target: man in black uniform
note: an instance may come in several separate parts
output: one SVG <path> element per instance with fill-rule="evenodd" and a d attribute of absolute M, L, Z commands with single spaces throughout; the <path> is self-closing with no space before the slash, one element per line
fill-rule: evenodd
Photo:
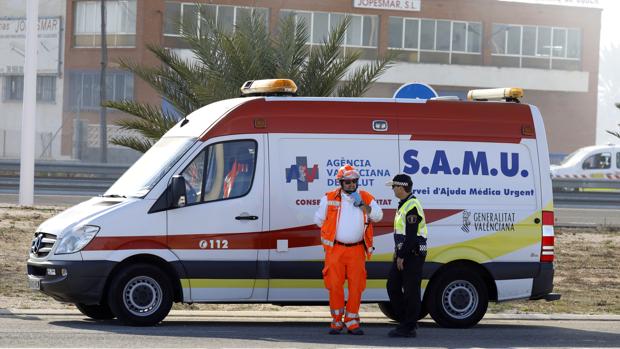
<path fill-rule="evenodd" d="M 400 322 L 398 326 L 389 332 L 389 337 L 416 337 L 416 328 L 421 306 L 420 286 L 422 277 L 422 271 L 427 249 L 426 244 L 427 230 L 422 205 L 412 193 L 412 180 L 407 174 L 398 174 L 386 185 L 391 185 L 396 197 L 400 199 L 394 221 L 394 231 L 395 249 L 394 260 L 388 276 L 387 287 L 388 294 L 396 317 Z"/>

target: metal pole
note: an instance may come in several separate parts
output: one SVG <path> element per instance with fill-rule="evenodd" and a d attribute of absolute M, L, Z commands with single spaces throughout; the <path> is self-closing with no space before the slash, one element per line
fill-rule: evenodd
<path fill-rule="evenodd" d="M 32 206 L 34 202 L 34 171 L 36 120 L 36 93 L 37 71 L 38 24 L 38 0 L 27 0 L 26 21 L 25 57 L 24 68 L 24 84 L 22 114 L 21 137 L 20 162 L 20 183 L 19 204 L 22 206 Z"/>
<path fill-rule="evenodd" d="M 106 23 L 106 0 L 101 0 L 101 63 L 100 86 L 100 103 L 103 103 L 106 99 L 106 82 L 107 52 Z M 107 108 L 103 106 L 100 106 L 100 158 L 102 163 L 107 163 Z"/>

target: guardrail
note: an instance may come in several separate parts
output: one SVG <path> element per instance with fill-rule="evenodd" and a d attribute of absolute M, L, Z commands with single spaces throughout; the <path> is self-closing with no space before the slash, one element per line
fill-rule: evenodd
<path fill-rule="evenodd" d="M 89 164 L 73 162 L 49 161 L 37 161 L 35 164 L 35 176 L 34 185 L 36 194 L 44 194 L 89 195 L 99 195 L 106 191 L 127 169 L 128 165 L 98 164 Z M 19 177 L 20 165 L 18 160 L 0 160 L 0 192 L 7 193 L 17 193 L 19 186 Z"/>
<path fill-rule="evenodd" d="M 598 179 L 576 179 L 556 178 L 552 178 L 552 185 L 555 190 L 575 190 L 585 188 L 608 189 L 620 189 L 620 180 Z"/>
<path fill-rule="evenodd" d="M 611 206 L 620 206 L 620 181 L 616 180 L 598 179 L 574 179 L 554 178 L 552 180 L 554 203 L 558 206 L 592 207 Z"/>

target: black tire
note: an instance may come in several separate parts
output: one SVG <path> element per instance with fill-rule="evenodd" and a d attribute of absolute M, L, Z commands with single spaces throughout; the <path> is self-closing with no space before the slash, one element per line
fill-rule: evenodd
<path fill-rule="evenodd" d="M 482 278 L 477 274 L 467 269 L 453 269 L 442 273 L 432 280 L 427 294 L 428 300 L 427 307 L 431 316 L 437 324 L 443 327 L 454 328 L 467 328 L 476 325 L 482 318 L 486 312 L 488 305 L 488 290 Z"/>
<path fill-rule="evenodd" d="M 162 321 L 168 314 L 172 306 L 173 300 L 173 291 L 172 284 L 169 277 L 160 269 L 154 266 L 143 264 L 136 264 L 125 267 L 116 274 L 110 284 L 108 296 L 108 303 L 112 311 L 120 321 L 126 324 L 134 326 L 150 326 L 155 325 Z"/>
<path fill-rule="evenodd" d="M 98 320 L 107 320 L 115 318 L 115 316 L 112 312 L 110 308 L 107 304 L 93 305 L 88 305 L 80 303 L 76 303 L 75 305 L 80 312 L 86 316 L 93 319 Z"/>
<path fill-rule="evenodd" d="M 379 303 L 378 304 L 379 308 L 384 315 L 390 319 L 398 322 L 401 320 L 397 319 L 397 318 L 392 306 L 390 302 L 381 302 Z M 418 320 L 420 320 L 424 318 L 428 315 L 428 312 L 425 307 L 424 302 L 421 306 L 420 314 L 419 315 Z"/>
<path fill-rule="evenodd" d="M 378 304 L 379 308 L 384 315 L 388 318 L 395 321 L 400 321 L 400 320 L 396 318 L 396 315 L 390 302 L 381 302 L 379 303 Z"/>

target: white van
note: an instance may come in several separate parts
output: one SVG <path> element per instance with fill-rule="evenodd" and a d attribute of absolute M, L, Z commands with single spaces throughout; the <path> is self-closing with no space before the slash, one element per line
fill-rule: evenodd
<path fill-rule="evenodd" d="M 551 165 L 551 174 L 553 178 L 602 179 L 620 180 L 620 145 L 610 144 L 604 145 L 597 145 L 580 148 L 566 157 L 559 165 Z"/>
<path fill-rule="evenodd" d="M 351 98 L 305 98 L 290 96 L 256 96 L 215 102 L 185 117 L 133 165 L 103 196 L 81 203 L 44 222 L 36 231 L 27 264 L 30 287 L 63 302 L 75 303 L 84 314 L 95 319 L 115 318 L 132 325 L 153 325 L 165 318 L 173 303 L 219 303 L 328 304 L 328 295 L 322 280 L 323 251 L 319 230 L 313 223 L 313 215 L 323 194 L 338 185 L 335 178 L 338 167 L 352 163 L 361 173 L 360 185 L 373 194 L 385 213 L 375 230 L 375 253 L 367 265 L 368 282 L 362 301 L 379 304 L 386 315 L 393 317 L 385 287 L 393 252 L 392 223 L 398 200 L 384 183 L 400 172 L 412 175 L 415 193 L 424 205 L 428 228 L 429 253 L 424 268 L 422 317 L 429 313 L 440 326 L 465 327 L 475 325 L 486 312 L 488 302 L 521 299 L 559 299 L 553 292 L 554 256 L 553 208 L 547 144 L 541 115 L 534 106 L 508 102 Z M 246 84 L 253 94 L 281 94 L 295 89 L 291 80 L 278 80 L 280 88 L 264 81 Z M 515 101 L 520 90 L 501 90 L 499 96 L 482 90 L 482 98 L 501 97 Z"/>

